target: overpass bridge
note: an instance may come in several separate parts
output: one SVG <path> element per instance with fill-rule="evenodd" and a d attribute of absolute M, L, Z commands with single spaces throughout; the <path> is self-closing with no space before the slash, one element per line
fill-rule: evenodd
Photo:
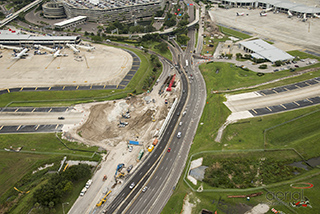
<path fill-rule="evenodd" d="M 38 4 L 42 2 L 42 0 L 37 0 L 33 2 L 24 7 L 11 15 L 11 16 L 4 19 L 0 21 L 0 28 L 4 26 L 13 20 L 18 17 L 21 12 L 25 12 L 27 11 Z"/>

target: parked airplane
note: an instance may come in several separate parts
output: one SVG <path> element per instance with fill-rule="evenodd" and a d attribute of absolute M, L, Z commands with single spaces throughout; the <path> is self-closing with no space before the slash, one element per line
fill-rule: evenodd
<path fill-rule="evenodd" d="M 308 20 L 306 16 L 306 12 L 303 16 L 303 17 L 302 21 L 305 22 Z"/>
<path fill-rule="evenodd" d="M 54 58 L 63 56 L 64 57 L 69 56 L 67 54 L 63 54 L 59 53 L 62 52 L 60 50 L 56 50 L 56 51 L 53 55 Z"/>
<path fill-rule="evenodd" d="M 236 15 L 239 16 L 244 16 L 246 14 L 242 13 L 238 13 L 237 11 Z"/>
<path fill-rule="evenodd" d="M 28 49 L 26 48 L 24 48 L 21 52 L 17 53 L 14 53 L 15 58 L 14 56 L 15 59 L 19 59 L 23 57 L 28 55 L 27 51 L 28 53 Z"/>

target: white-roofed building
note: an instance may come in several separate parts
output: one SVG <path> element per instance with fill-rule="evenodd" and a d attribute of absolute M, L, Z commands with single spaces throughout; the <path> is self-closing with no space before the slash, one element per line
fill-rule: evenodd
<path fill-rule="evenodd" d="M 260 39 L 256 39 L 256 40 L 247 41 L 239 43 L 239 48 L 241 48 L 247 52 L 251 53 L 251 56 L 254 58 L 261 59 L 265 59 L 273 63 L 277 61 L 285 61 L 292 60 L 295 58 L 294 57 L 282 50 L 277 48 L 274 46 Z"/>
<path fill-rule="evenodd" d="M 82 24 L 87 20 L 87 16 L 76 16 L 78 17 L 73 17 L 73 18 L 62 21 L 54 24 L 55 27 L 59 28 L 63 28 L 74 27 L 80 24 Z"/>

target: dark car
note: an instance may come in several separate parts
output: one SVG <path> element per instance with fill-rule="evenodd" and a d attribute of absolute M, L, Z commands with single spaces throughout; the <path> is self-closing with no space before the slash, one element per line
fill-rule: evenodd
<path fill-rule="evenodd" d="M 59 120 L 64 120 L 66 118 L 62 117 L 58 117 Z"/>
<path fill-rule="evenodd" d="M 178 111 L 177 116 L 180 116 L 180 112 L 179 113 Z"/>
<path fill-rule="evenodd" d="M 293 65 L 298 68 L 300 66 L 298 65 Z"/>

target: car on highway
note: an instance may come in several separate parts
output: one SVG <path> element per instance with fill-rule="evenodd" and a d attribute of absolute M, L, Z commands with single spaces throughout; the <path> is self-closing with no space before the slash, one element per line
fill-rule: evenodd
<path fill-rule="evenodd" d="M 180 121 L 179 126 L 182 126 L 183 122 L 181 122 Z"/>
<path fill-rule="evenodd" d="M 181 91 L 184 93 L 185 93 L 185 90 Z"/>
<path fill-rule="evenodd" d="M 293 65 L 298 68 L 299 68 L 299 65 Z"/>
<path fill-rule="evenodd" d="M 62 117 L 58 117 L 59 120 L 64 120 L 66 118 Z"/>
<path fill-rule="evenodd" d="M 171 150 L 171 148 L 168 148 L 167 152 L 169 153 Z"/>
<path fill-rule="evenodd" d="M 87 189 L 85 186 L 81 191 L 80 194 L 80 196 L 82 196 L 86 193 Z"/>
<path fill-rule="evenodd" d="M 178 132 L 177 134 L 177 138 L 181 138 L 181 132 Z"/>
<path fill-rule="evenodd" d="M 129 187 L 131 189 L 133 189 L 135 185 L 135 183 L 133 181 Z"/>
<path fill-rule="evenodd" d="M 187 112 L 185 110 L 183 113 L 183 116 L 185 116 Z"/>
<path fill-rule="evenodd" d="M 177 116 L 180 116 L 180 112 L 179 113 L 178 111 Z"/>
<path fill-rule="evenodd" d="M 146 192 L 148 188 L 146 185 L 142 190 L 142 192 Z"/>

